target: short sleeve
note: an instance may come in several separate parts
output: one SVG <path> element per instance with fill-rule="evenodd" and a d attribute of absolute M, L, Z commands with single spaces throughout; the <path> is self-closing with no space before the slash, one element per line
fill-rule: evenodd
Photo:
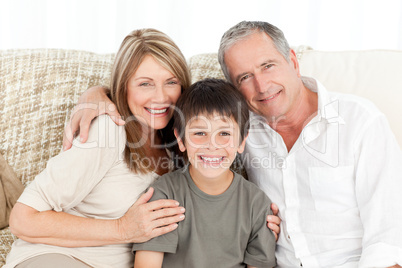
<path fill-rule="evenodd" d="M 154 238 L 146 242 L 142 243 L 137 243 L 133 244 L 133 249 L 132 247 L 133 252 L 142 250 L 162 252 L 169 253 L 176 253 L 178 242 L 178 227 L 175 230 L 163 235 Z M 152 197 L 149 202 L 162 199 L 172 199 L 172 192 L 171 188 L 165 179 L 166 175 L 162 176 L 150 186 L 154 188 L 154 193 Z"/>
<path fill-rule="evenodd" d="M 273 267 L 276 265 L 275 252 L 276 243 L 274 234 L 272 232 L 267 226 L 267 222 L 266 221 L 267 215 L 272 215 L 272 212 L 270 208 L 271 201 L 262 193 L 264 202 L 259 203 L 253 205 L 253 210 L 260 211 L 256 215 L 252 229 L 252 232 L 250 236 L 244 257 L 244 263 L 252 266 L 261 267 Z"/>
<path fill-rule="evenodd" d="M 58 211 L 64 211 L 72 208 L 79 204 L 105 175 L 118 158 L 125 140 L 124 132 L 124 128 L 116 126 L 108 116 L 102 116 L 94 120 L 90 128 L 87 143 L 81 143 L 77 140 L 74 140 L 72 148 L 59 154 L 48 161 L 46 169 L 39 174 L 32 183 L 28 186 L 20 197 L 18 202 L 25 204 L 34 208 L 39 211 L 53 210 Z"/>

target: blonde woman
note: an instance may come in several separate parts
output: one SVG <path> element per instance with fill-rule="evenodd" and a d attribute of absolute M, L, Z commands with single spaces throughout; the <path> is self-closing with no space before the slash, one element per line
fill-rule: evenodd
<path fill-rule="evenodd" d="M 130 243 L 147 241 L 153 237 L 172 231 L 184 217 L 184 210 L 175 200 L 164 200 L 147 203 L 152 194 L 152 189 L 140 197 L 141 193 L 159 176 L 173 169 L 172 161 L 175 151 L 171 121 L 174 106 L 182 91 L 190 85 L 190 77 L 185 58 L 171 39 L 162 32 L 152 29 L 135 30 L 125 38 L 116 56 L 111 79 L 111 97 L 119 112 L 127 123 L 123 126 L 118 126 L 107 116 L 101 116 L 94 120 L 89 130 L 88 141 L 84 144 L 76 139 L 72 148 L 51 159 L 46 168 L 26 189 L 13 209 L 10 219 L 10 227 L 12 232 L 19 237 L 7 258 L 6 267 L 133 267 L 133 258 Z"/>

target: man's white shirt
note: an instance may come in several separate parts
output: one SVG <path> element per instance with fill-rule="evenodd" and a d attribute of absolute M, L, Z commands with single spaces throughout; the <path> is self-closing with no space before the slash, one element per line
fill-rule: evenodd
<path fill-rule="evenodd" d="M 288 152 L 282 137 L 271 128 L 261 116 L 251 113 L 250 124 L 250 131 L 242 158 L 250 181 L 255 183 L 278 205 L 282 221 L 280 234 L 276 251 L 277 262 L 279 267 L 372 267 L 386 267 L 402 261 L 402 153 L 384 115 L 369 101 L 351 95 L 329 92 L 317 81 L 311 78 L 302 77 L 304 84 L 311 90 L 318 93 L 318 114 L 308 122 L 292 149 Z"/>

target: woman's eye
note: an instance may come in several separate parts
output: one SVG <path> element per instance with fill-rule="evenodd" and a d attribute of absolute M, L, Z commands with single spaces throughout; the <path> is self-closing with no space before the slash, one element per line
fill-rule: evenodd
<path fill-rule="evenodd" d="M 229 136 L 232 135 L 228 132 L 221 132 L 220 135 L 223 136 Z"/>
<path fill-rule="evenodd" d="M 141 86 L 149 86 L 150 84 L 146 82 L 144 82 L 139 85 Z"/>
<path fill-rule="evenodd" d="M 194 135 L 199 136 L 205 136 L 205 133 L 203 132 L 195 132 Z"/>
<path fill-rule="evenodd" d="M 179 83 L 176 81 L 170 81 L 166 84 L 173 85 L 175 85 Z"/>

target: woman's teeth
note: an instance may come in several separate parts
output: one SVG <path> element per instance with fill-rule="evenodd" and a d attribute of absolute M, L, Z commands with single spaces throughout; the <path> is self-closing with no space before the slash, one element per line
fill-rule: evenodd
<path fill-rule="evenodd" d="M 167 108 L 163 109 L 159 109 L 155 110 L 156 109 L 145 108 L 146 110 L 152 114 L 160 114 L 164 113 L 169 109 Z"/>

